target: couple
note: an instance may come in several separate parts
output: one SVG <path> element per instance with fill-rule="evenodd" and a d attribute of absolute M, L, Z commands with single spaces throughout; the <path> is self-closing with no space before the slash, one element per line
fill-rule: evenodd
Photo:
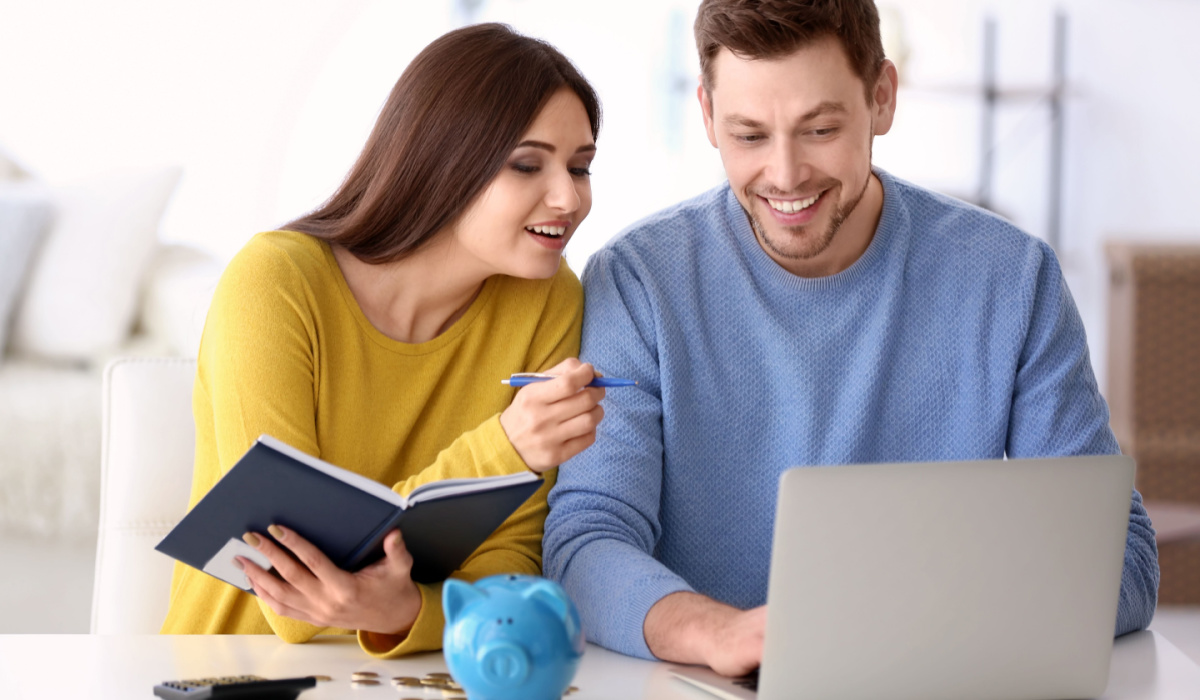
<path fill-rule="evenodd" d="M 591 258 L 581 285 L 561 262 L 562 247 L 590 209 L 588 171 L 600 122 L 596 95 L 566 59 L 549 46 L 492 24 L 459 29 L 432 43 L 401 76 L 354 170 L 326 205 L 278 231 L 259 235 L 231 263 L 216 294 L 203 339 L 194 399 L 198 438 L 193 504 L 263 431 L 404 491 L 430 480 L 532 470 L 545 473 L 544 486 L 471 557 L 456 576 L 541 572 L 561 582 L 579 607 L 588 639 L 627 654 L 709 666 L 731 676 L 753 669 L 761 658 L 772 514 L 779 473 L 792 465 L 1116 453 L 1088 358 L 1083 329 L 1051 249 L 996 217 L 871 169 L 871 140 L 889 131 L 895 107 L 897 71 L 884 57 L 872 0 L 703 0 L 694 26 L 703 71 L 698 93 L 710 142 L 720 151 L 729 183 L 638 223 Z M 251 533 L 283 578 L 245 564 L 259 599 L 177 564 L 166 633 L 275 633 L 289 641 L 354 630 L 367 653 L 388 657 L 441 646 L 440 591 L 411 581 L 403 543 L 392 534 L 384 560 L 354 575 L 337 569 L 293 532 L 272 533 L 295 557 Z M 1134 491 L 1116 634 L 1144 628 L 1154 612 L 1158 575 L 1153 530 Z M 582 331 L 582 359 L 641 384 L 601 403 L 603 390 L 586 388 L 594 368 L 575 359 Z M 560 377 L 512 393 L 497 381 L 513 372 L 543 370 Z"/>

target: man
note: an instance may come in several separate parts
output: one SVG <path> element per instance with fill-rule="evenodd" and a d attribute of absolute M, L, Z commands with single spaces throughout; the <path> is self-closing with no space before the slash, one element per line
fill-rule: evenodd
<path fill-rule="evenodd" d="M 728 676 L 748 672 L 761 661 L 773 518 L 779 474 L 791 466 L 1115 453 L 1118 449 L 1091 369 L 1082 325 L 1051 248 L 988 212 L 914 186 L 871 167 L 871 141 L 891 128 L 897 92 L 897 70 L 883 55 L 876 10 L 871 0 L 703 0 L 694 23 L 703 76 L 698 92 L 709 140 L 720 152 L 729 183 L 639 222 L 591 258 L 583 278 L 586 296 L 582 356 L 608 374 L 641 380 L 638 389 L 612 393 L 594 446 L 566 464 L 552 493 L 544 543 L 546 575 L 561 582 L 579 606 L 588 639 L 629 655 L 707 665 Z M 1116 634 L 1146 627 L 1154 611 L 1159 574 L 1153 533 L 1137 492 L 1133 494 Z"/>

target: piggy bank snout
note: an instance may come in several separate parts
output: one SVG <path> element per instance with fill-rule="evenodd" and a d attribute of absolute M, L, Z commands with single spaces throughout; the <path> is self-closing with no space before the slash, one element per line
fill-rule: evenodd
<path fill-rule="evenodd" d="M 531 667 L 529 656 L 523 648 L 509 641 L 497 640 L 483 644 L 477 651 L 476 658 L 481 675 L 491 684 L 502 687 L 509 687 L 523 683 L 529 674 Z"/>

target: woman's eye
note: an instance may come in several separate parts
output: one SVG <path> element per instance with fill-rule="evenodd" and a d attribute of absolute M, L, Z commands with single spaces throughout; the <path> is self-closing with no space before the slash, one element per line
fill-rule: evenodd
<path fill-rule="evenodd" d="M 580 167 L 576 168 L 570 168 L 569 170 L 572 175 L 578 177 L 589 177 L 591 174 L 590 167 Z"/>
<path fill-rule="evenodd" d="M 519 172 L 529 174 L 538 172 L 540 168 L 535 165 L 520 163 L 516 163 L 512 165 L 513 169 Z"/>

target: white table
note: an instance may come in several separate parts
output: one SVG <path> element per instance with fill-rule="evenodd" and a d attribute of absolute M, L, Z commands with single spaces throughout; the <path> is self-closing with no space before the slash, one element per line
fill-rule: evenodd
<path fill-rule="evenodd" d="M 396 675 L 416 675 L 445 670 L 444 658 L 436 653 L 383 662 L 364 655 L 352 638 L 324 637 L 303 645 L 288 645 L 271 636 L 186 636 L 0 635 L 0 696 L 3 700 L 84 699 L 96 698 L 130 700 L 153 698 L 152 687 L 161 681 L 214 676 L 252 674 L 274 678 L 324 674 L 335 678 L 299 695 L 300 700 L 342 698 L 395 700 L 406 697 L 441 698 L 441 693 L 399 692 L 388 683 L 372 688 L 351 688 L 348 677 L 355 670 L 376 671 L 384 682 Z M 1109 684 L 1104 700 L 1195 700 L 1200 697 L 1200 668 L 1160 635 L 1143 631 L 1116 641 Z M 570 700 L 652 698 L 656 700 L 711 700 L 711 696 L 671 678 L 665 664 L 636 660 L 590 645 L 574 683 L 580 690 Z"/>

